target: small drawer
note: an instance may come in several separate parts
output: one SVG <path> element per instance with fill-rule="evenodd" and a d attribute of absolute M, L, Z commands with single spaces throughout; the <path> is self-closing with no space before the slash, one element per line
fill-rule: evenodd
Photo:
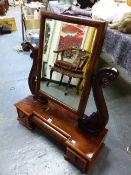
<path fill-rule="evenodd" d="M 72 163 L 83 172 L 87 172 L 87 167 L 88 163 L 87 160 L 82 157 L 80 156 L 82 155 L 80 155 L 71 149 L 72 148 L 67 147 L 66 154 L 65 153 L 65 158 Z"/>
<path fill-rule="evenodd" d="M 24 112 L 17 108 L 18 118 L 17 118 L 21 124 L 22 124 L 28 128 L 29 129 L 33 129 L 35 125 L 31 122 L 29 117 L 31 116 L 27 116 Z"/>

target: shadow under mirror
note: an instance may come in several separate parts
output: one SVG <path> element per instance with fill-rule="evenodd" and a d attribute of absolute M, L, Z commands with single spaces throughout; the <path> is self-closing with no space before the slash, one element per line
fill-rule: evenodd
<path fill-rule="evenodd" d="M 52 19 L 46 19 L 45 26 L 44 46 L 43 51 L 43 56 L 41 76 L 40 90 L 54 98 L 60 101 L 73 109 L 77 110 L 79 105 L 82 92 L 84 86 L 85 74 L 86 70 L 88 69 L 90 57 L 93 47 L 94 39 L 95 41 L 96 28 L 77 24 L 69 23 Z"/>

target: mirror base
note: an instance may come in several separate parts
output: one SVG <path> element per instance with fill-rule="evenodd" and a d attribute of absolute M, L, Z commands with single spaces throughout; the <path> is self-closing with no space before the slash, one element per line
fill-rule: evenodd
<path fill-rule="evenodd" d="M 92 168 L 101 150 L 104 145 L 104 139 L 106 135 L 108 130 L 105 128 L 99 135 L 95 136 L 92 135 L 77 127 L 78 115 L 49 100 L 47 104 L 46 105 L 41 103 L 35 99 L 34 100 L 33 96 L 28 96 L 28 97 L 19 102 L 15 105 L 17 109 L 18 115 L 18 120 L 25 126 L 30 129 L 32 129 L 36 126 L 40 127 L 45 131 L 51 135 L 53 136 L 66 147 L 65 159 L 72 163 L 79 169 L 83 172 L 85 173 L 89 172 Z"/>
<path fill-rule="evenodd" d="M 47 98 L 42 98 L 38 96 L 39 97 L 35 98 L 36 100 L 44 105 L 48 104 L 48 102 Z"/>

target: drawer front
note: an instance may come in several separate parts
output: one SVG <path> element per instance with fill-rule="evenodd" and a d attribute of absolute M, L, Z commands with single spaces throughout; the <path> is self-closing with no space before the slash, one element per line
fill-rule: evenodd
<path fill-rule="evenodd" d="M 78 154 L 70 148 L 68 146 L 67 148 L 65 158 L 76 166 L 78 167 L 76 168 L 78 168 L 83 172 L 87 172 L 87 170 L 88 160 L 85 159 Z"/>

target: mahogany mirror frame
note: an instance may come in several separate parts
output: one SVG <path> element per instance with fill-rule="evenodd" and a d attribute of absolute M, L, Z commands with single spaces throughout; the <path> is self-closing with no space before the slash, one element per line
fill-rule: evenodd
<path fill-rule="evenodd" d="M 17 109 L 18 116 L 18 120 L 25 126 L 30 129 L 32 129 L 36 126 L 40 127 L 46 132 L 50 134 L 56 138 L 60 142 L 66 146 L 65 158 L 72 163 L 83 172 L 89 172 L 92 168 L 101 150 L 104 145 L 104 139 L 108 131 L 105 127 L 108 121 L 108 112 L 102 91 L 102 87 L 108 85 L 118 77 L 118 71 L 114 68 L 103 68 L 99 69 L 97 66 L 99 59 L 104 38 L 104 34 L 106 29 L 106 23 L 102 21 L 98 21 L 90 19 L 78 18 L 66 16 L 59 14 L 50 13 L 42 10 L 41 16 L 40 37 L 39 44 L 39 48 L 34 48 L 30 43 L 26 43 L 32 51 L 33 61 L 32 67 L 28 79 L 29 87 L 31 91 L 32 95 L 29 96 L 20 101 L 15 105 Z M 97 29 L 95 40 L 92 52 L 89 63 L 89 66 L 86 72 L 87 76 L 86 75 L 84 86 L 79 105 L 78 110 L 75 110 L 64 104 L 40 90 L 41 72 L 42 67 L 43 51 L 44 36 L 45 28 L 45 20 L 49 18 L 66 22 L 94 27 Z M 96 105 L 97 111 L 88 116 L 84 114 L 91 88 L 92 88 L 94 100 Z"/>
<path fill-rule="evenodd" d="M 40 30 L 40 35 L 39 46 L 37 62 L 36 71 L 35 73 L 37 77 L 35 92 L 34 90 L 33 93 L 36 98 L 36 99 L 40 99 L 44 101 L 46 98 L 47 100 L 49 99 L 62 106 L 68 110 L 75 113 L 80 117 L 84 114 L 85 109 L 89 95 L 91 87 L 93 74 L 96 67 L 98 63 L 100 54 L 101 52 L 102 44 L 104 39 L 104 35 L 106 28 L 106 22 L 89 19 L 83 19 L 64 15 L 60 14 L 51 13 L 46 11 L 42 11 L 41 15 Z M 43 48 L 45 29 L 45 23 L 46 19 L 50 19 L 59 20 L 63 22 L 67 22 L 76 24 L 88 26 L 97 28 L 95 39 L 95 41 L 93 45 L 93 49 L 91 55 L 88 70 L 87 68 L 86 74 L 89 76 L 86 76 L 84 85 L 79 105 L 78 110 L 76 110 L 63 103 L 62 103 L 58 100 L 52 97 L 40 90 L 41 71 L 42 67 L 43 52 Z"/>

